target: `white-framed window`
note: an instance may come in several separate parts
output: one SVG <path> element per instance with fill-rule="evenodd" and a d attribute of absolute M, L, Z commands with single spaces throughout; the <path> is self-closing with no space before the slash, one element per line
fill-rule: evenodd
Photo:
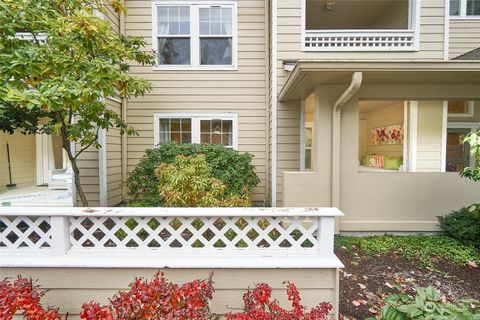
<path fill-rule="evenodd" d="M 450 0 L 450 16 L 454 18 L 473 18 L 480 19 L 480 0 Z"/>
<path fill-rule="evenodd" d="M 470 118 L 474 117 L 474 101 L 463 101 L 449 100 L 448 103 L 448 117 L 453 118 Z"/>
<path fill-rule="evenodd" d="M 164 70 L 203 69 L 212 70 L 236 70 L 238 65 L 237 50 L 237 12 L 236 1 L 199 1 L 185 2 L 164 0 L 152 3 L 152 48 L 158 54 L 155 69 Z"/>
<path fill-rule="evenodd" d="M 154 146 L 167 142 L 186 143 L 206 143 L 219 144 L 229 148 L 238 149 L 238 118 L 237 114 L 228 113 L 222 114 L 217 113 L 209 114 L 169 113 L 154 113 Z"/>

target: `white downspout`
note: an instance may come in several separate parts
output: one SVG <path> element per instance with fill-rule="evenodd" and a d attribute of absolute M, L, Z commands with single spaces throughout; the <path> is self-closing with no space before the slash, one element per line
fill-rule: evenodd
<path fill-rule="evenodd" d="M 354 72 L 352 76 L 351 84 L 343 94 L 338 98 L 333 107 L 332 122 L 332 186 L 331 197 L 332 195 L 331 203 L 332 207 L 340 208 L 340 168 L 341 152 L 340 148 L 341 138 L 341 109 L 358 91 L 362 83 L 362 79 L 363 75 L 362 72 Z"/>
<path fill-rule="evenodd" d="M 271 31 L 272 35 L 272 43 L 271 48 L 272 52 L 271 71 L 272 82 L 271 80 L 272 90 L 272 119 L 271 117 L 272 125 L 272 139 L 271 141 L 272 145 L 271 150 L 272 154 L 271 169 L 271 206 L 276 208 L 277 202 L 277 116 L 278 101 L 277 94 L 277 47 L 277 0 L 272 0 L 272 27 Z"/>

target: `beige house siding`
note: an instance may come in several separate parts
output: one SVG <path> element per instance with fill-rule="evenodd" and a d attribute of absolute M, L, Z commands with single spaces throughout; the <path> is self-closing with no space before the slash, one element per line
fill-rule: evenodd
<path fill-rule="evenodd" d="M 115 11 L 112 7 L 108 1 L 106 4 L 106 13 L 105 15 L 112 24 L 112 28 L 116 33 L 120 33 L 120 17 L 119 13 L 115 12 Z"/>
<path fill-rule="evenodd" d="M 238 151 L 252 153 L 254 157 L 253 163 L 261 180 L 260 184 L 254 191 L 254 200 L 262 204 L 266 198 L 267 133 L 265 128 L 268 124 L 266 115 L 267 93 L 267 69 L 268 65 L 265 53 L 267 49 L 265 7 L 265 0 L 238 1 L 238 71 L 153 71 L 151 66 L 132 65 L 132 74 L 152 81 L 153 91 L 143 97 L 129 100 L 127 108 L 127 120 L 138 132 L 140 136 L 128 138 L 128 171 L 130 172 L 142 157 L 146 149 L 154 148 L 153 114 L 162 112 L 167 113 L 222 113 L 229 112 L 238 114 Z M 151 1 L 126 1 L 128 13 L 126 20 L 126 35 L 142 36 L 148 44 L 149 50 L 152 42 Z"/>
<path fill-rule="evenodd" d="M 12 176 L 12 182 L 16 184 L 19 187 L 31 186 L 36 185 L 36 151 L 35 135 L 24 135 L 18 132 L 16 132 L 12 135 L 2 132 L 0 132 L 0 191 L 7 190 L 6 185 L 9 184 L 9 176 L 6 145 L 6 141 L 8 140 L 10 148 L 10 153 Z"/>
<path fill-rule="evenodd" d="M 417 140 L 417 162 L 416 164 L 417 172 L 441 172 L 442 142 L 442 127 L 443 105 L 443 101 L 419 101 L 418 105 Z"/>
<path fill-rule="evenodd" d="M 480 47 L 480 19 L 450 19 L 449 40 L 449 58 L 452 59 Z"/>
<path fill-rule="evenodd" d="M 100 206 L 99 189 L 99 159 L 98 157 L 99 153 L 97 149 L 93 148 L 88 148 L 79 156 L 77 160 L 77 164 L 79 168 L 80 174 L 80 179 L 85 196 L 86 196 L 90 206 Z M 75 146 L 77 152 L 82 148 L 78 142 Z M 77 192 L 77 205 L 80 206 L 82 205 Z"/>
<path fill-rule="evenodd" d="M 290 307 L 291 303 L 287 299 L 284 281 L 294 282 L 298 289 L 302 298 L 302 303 L 310 308 L 322 301 L 329 301 L 336 306 L 335 296 L 338 296 L 338 274 L 336 269 L 215 269 L 214 274 L 214 285 L 215 291 L 212 303 L 210 305 L 212 311 L 218 314 L 241 311 L 243 303 L 242 296 L 248 288 L 252 288 L 257 283 L 265 282 L 272 286 L 274 296 L 286 307 Z M 79 319 L 79 313 L 82 304 L 94 300 L 104 305 L 119 290 L 128 290 L 128 285 L 136 277 L 143 276 L 149 278 L 159 269 L 100 269 L 35 268 L 1 268 L 0 273 L 1 278 L 9 277 L 14 279 L 18 275 L 39 279 L 39 283 L 44 288 L 49 290 L 42 300 L 43 304 L 59 307 L 62 314 L 69 313 L 69 319 Z M 184 283 L 191 280 L 207 278 L 211 270 L 199 269 L 163 269 L 168 280 L 179 283 Z"/>
<path fill-rule="evenodd" d="M 421 0 L 420 37 L 420 50 L 416 52 L 301 52 L 301 1 L 295 0 L 283 0 L 278 2 L 278 56 L 276 60 L 278 76 L 278 89 L 281 89 L 289 73 L 283 69 L 283 60 L 313 59 L 326 60 L 349 60 L 353 59 L 364 60 L 401 60 L 405 59 L 418 60 L 443 60 L 444 48 L 444 31 L 445 11 L 444 2 L 436 0 Z M 284 103 L 278 102 L 278 109 L 278 161 L 277 204 L 282 205 L 283 171 L 298 171 L 300 163 L 299 127 L 300 103 Z"/>
<path fill-rule="evenodd" d="M 106 155 L 107 157 L 106 162 L 107 168 L 106 173 L 107 177 L 107 202 L 108 206 L 115 206 L 122 202 L 122 165 L 121 161 L 122 155 L 121 134 L 119 129 L 109 129 L 106 134 Z M 107 105 L 118 114 L 121 114 L 121 103 L 111 99 L 107 99 Z"/>

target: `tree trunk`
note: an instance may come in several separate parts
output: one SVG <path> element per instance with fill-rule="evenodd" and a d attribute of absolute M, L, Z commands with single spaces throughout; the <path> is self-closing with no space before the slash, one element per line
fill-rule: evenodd
<path fill-rule="evenodd" d="M 72 168 L 74 176 L 74 181 L 76 189 L 76 193 L 77 193 L 82 203 L 82 206 L 85 207 L 89 206 L 88 201 L 83 190 L 82 186 L 80 182 L 80 172 L 76 162 L 77 160 L 73 154 L 72 155 L 72 151 L 70 147 L 70 142 L 68 141 L 64 141 L 63 146 L 63 147 L 67 152 Z M 72 195 L 76 201 L 76 194 L 72 194 Z"/>

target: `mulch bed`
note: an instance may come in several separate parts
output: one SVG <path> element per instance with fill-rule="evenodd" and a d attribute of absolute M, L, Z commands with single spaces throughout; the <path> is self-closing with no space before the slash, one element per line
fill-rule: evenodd
<path fill-rule="evenodd" d="M 435 268 L 421 268 L 418 263 L 408 261 L 394 253 L 386 255 L 368 255 L 358 248 L 348 249 L 344 247 L 336 249 L 336 254 L 346 267 L 340 271 L 340 313 L 347 319 L 363 319 L 374 316 L 379 308 L 381 300 L 391 294 L 397 293 L 401 290 L 405 290 L 410 293 L 414 293 L 414 287 L 422 287 L 435 286 L 449 299 L 456 299 L 469 298 L 480 300 L 480 268 L 467 265 L 456 265 L 447 261 L 435 261 Z"/>

